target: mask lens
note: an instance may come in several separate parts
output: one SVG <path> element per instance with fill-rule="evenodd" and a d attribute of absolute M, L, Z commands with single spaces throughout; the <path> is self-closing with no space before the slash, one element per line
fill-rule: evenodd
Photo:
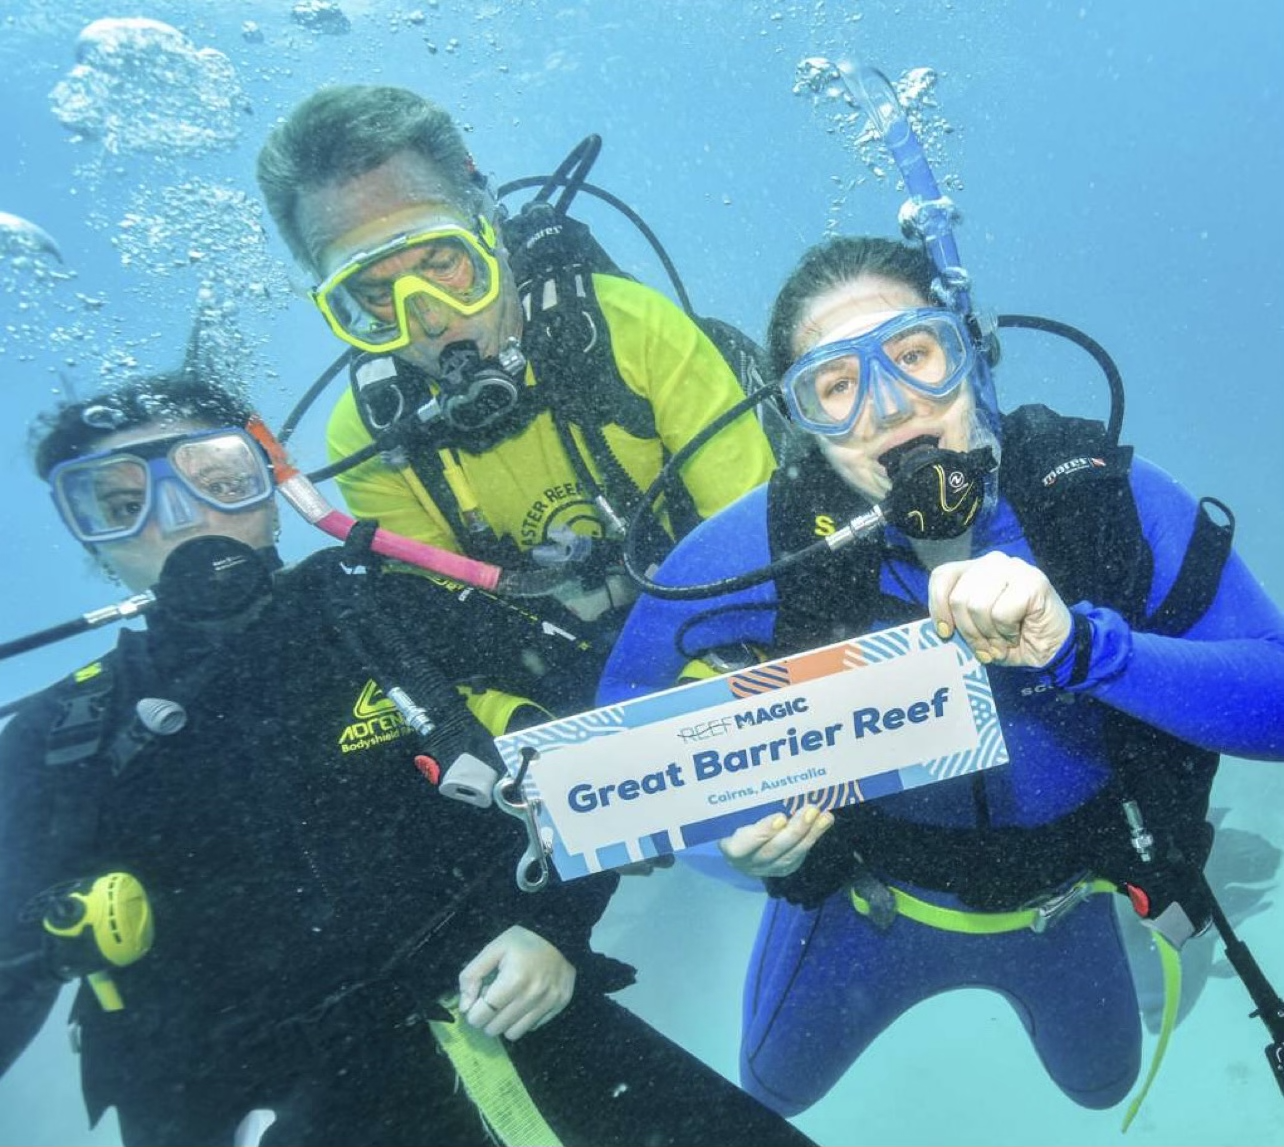
<path fill-rule="evenodd" d="M 886 336 L 880 344 L 881 357 L 898 378 L 924 393 L 931 395 L 942 395 L 952 389 L 962 377 L 967 359 L 967 343 L 953 315 L 937 314 L 928 316 Z"/>
<path fill-rule="evenodd" d="M 493 302 L 499 291 L 499 267 L 493 252 L 472 232 L 454 224 L 401 236 L 373 251 L 356 255 L 327 278 L 313 295 L 337 334 L 365 350 L 395 349 L 412 341 L 406 310 L 409 301 L 422 294 L 464 315 L 473 315 Z"/>
<path fill-rule="evenodd" d="M 228 429 L 205 434 L 139 442 L 123 448 L 55 466 L 50 476 L 55 502 L 70 531 L 82 542 L 95 543 L 125 539 L 138 534 L 153 516 L 165 531 L 189 527 L 199 519 L 199 502 L 224 512 L 233 512 L 266 502 L 273 496 L 272 477 L 266 460 L 245 431 Z"/>
<path fill-rule="evenodd" d="M 334 287 L 326 294 L 324 307 L 333 327 L 345 337 L 358 339 L 376 347 L 382 347 L 399 339 L 401 335 L 401 325 L 396 321 L 386 321 L 380 317 L 379 313 L 365 310 L 358 298 L 345 284 Z M 384 310 L 391 317 L 393 308 L 390 301 Z"/>
<path fill-rule="evenodd" d="M 952 312 L 923 308 L 903 313 L 864 334 L 815 347 L 792 366 L 781 383 L 794 420 L 807 430 L 830 435 L 847 433 L 859 416 L 875 371 L 931 398 L 945 398 L 959 386 L 973 364 L 972 346 L 958 318 Z"/>
<path fill-rule="evenodd" d="M 466 305 L 473 303 L 483 296 L 490 287 L 490 275 L 475 241 L 470 235 L 467 242 L 461 235 L 425 241 L 410 249 L 414 254 L 414 261 L 405 273 L 417 277 L 437 287 L 448 296 Z"/>
<path fill-rule="evenodd" d="M 271 492 L 270 475 L 261 454 L 241 433 L 227 432 L 181 441 L 170 450 L 170 462 L 176 474 L 192 493 L 208 504 L 223 509 L 236 509 L 266 500 Z"/>
<path fill-rule="evenodd" d="M 150 483 L 146 461 L 131 456 L 117 456 L 72 463 L 59 469 L 54 478 L 55 498 L 69 527 L 84 542 L 129 536 L 139 528 L 150 507 Z"/>
<path fill-rule="evenodd" d="M 841 355 L 819 365 L 813 375 L 806 392 L 810 416 L 817 421 L 832 425 L 842 425 L 852 420 L 863 395 L 861 356 L 857 355 Z"/>

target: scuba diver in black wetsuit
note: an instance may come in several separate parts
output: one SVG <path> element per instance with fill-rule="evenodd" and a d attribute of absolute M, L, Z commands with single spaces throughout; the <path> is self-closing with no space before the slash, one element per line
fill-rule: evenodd
<path fill-rule="evenodd" d="M 232 393 L 181 374 L 145 380 L 57 410 L 43 423 L 36 463 L 73 535 L 136 595 L 147 627 L 121 633 L 117 649 L 21 704 L 0 737 L 0 1070 L 8 1069 L 50 1011 L 63 982 L 82 979 L 72 1017 L 79 1032 L 82 1086 L 91 1123 L 116 1108 L 125 1144 L 229 1144 L 245 1137 L 251 1113 L 271 1112 L 263 1143 L 807 1143 L 801 1134 L 604 996 L 632 971 L 589 948 L 590 933 L 615 887 L 615 876 L 523 891 L 515 877 L 524 839 L 508 808 L 491 734 L 539 718 L 540 675 L 523 667 L 523 645 L 556 663 L 560 639 L 498 604 L 490 629 L 435 582 L 385 575 L 357 542 L 283 569 L 274 549 L 273 472 L 246 426 L 250 409 Z M 446 787 L 461 760 L 474 783 Z"/>

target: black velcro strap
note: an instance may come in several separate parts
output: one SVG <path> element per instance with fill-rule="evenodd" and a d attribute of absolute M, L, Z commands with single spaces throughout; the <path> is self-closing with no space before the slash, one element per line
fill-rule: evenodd
<path fill-rule="evenodd" d="M 1091 663 L 1092 645 L 1092 625 L 1082 614 L 1072 613 L 1073 637 L 1073 667 L 1066 685 L 1075 686 L 1082 684 L 1087 678 Z"/>
<path fill-rule="evenodd" d="M 1172 588 L 1151 617 L 1146 620 L 1144 627 L 1148 631 L 1171 636 L 1184 634 L 1205 613 L 1216 594 L 1224 566 L 1231 549 L 1235 525 L 1234 515 L 1226 505 L 1215 498 L 1205 497 L 1200 500 L 1193 533 Z M 1208 512 L 1208 505 L 1215 506 L 1225 517 L 1225 522 L 1215 522 Z"/>
<path fill-rule="evenodd" d="M 370 569 L 377 569 L 383 561 L 373 550 L 373 542 L 380 523 L 375 519 L 357 519 L 343 542 L 343 563 L 351 567 L 361 566 Z"/>

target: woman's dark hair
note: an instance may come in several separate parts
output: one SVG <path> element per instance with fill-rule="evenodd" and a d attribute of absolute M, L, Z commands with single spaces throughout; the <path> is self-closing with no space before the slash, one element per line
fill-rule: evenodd
<path fill-rule="evenodd" d="M 186 371 L 173 371 L 137 379 L 87 399 L 69 401 L 36 418 L 31 431 L 31 445 L 36 471 L 43 480 L 59 462 L 93 453 L 102 439 L 116 432 L 151 423 L 163 424 L 187 420 L 206 424 L 213 429 L 230 426 L 243 427 L 255 411 L 248 398 L 223 385 Z"/>
<path fill-rule="evenodd" d="M 786 280 L 774 302 L 767 329 L 767 349 L 774 375 L 780 379 L 795 360 L 794 336 L 802 315 L 813 300 L 831 289 L 865 275 L 877 275 L 903 283 L 929 302 L 933 299 L 932 283 L 937 271 L 923 248 L 878 237 L 835 236 L 809 248 Z"/>

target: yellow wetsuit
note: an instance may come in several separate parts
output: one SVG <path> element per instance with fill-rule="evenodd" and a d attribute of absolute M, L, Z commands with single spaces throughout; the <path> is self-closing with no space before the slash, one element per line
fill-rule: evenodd
<path fill-rule="evenodd" d="M 602 428 L 607 442 L 630 478 L 644 490 L 659 472 L 665 456 L 679 450 L 702 428 L 743 396 L 738 381 L 713 344 L 677 306 L 655 290 L 622 278 L 594 275 L 594 284 L 621 378 L 653 411 L 657 437 L 638 439 L 613 422 Z M 479 454 L 443 449 L 445 477 L 463 509 L 474 505 L 496 537 L 510 538 L 524 551 L 542 543 L 558 525 L 597 537 L 604 528 L 589 494 L 581 486 L 547 409 L 520 432 Z M 385 529 L 455 552 L 467 552 L 467 545 L 409 465 L 393 469 L 377 457 L 338 476 L 345 503 L 356 516 L 377 519 Z M 684 468 L 681 476 L 699 516 L 705 518 L 766 480 L 774 466 L 770 445 L 750 412 L 714 437 Z M 343 458 L 371 442 L 349 390 L 333 409 L 327 430 L 330 458 Z M 602 478 L 574 427 L 572 432 L 595 479 Z M 529 365 L 524 384 L 540 385 Z"/>

